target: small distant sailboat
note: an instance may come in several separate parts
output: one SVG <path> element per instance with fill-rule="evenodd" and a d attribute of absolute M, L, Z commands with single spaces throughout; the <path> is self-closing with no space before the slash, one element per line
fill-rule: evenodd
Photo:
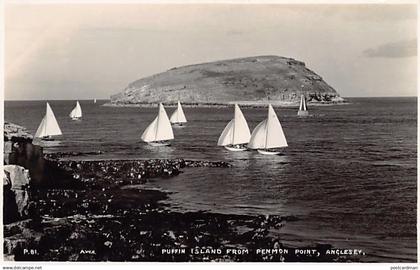
<path fill-rule="evenodd" d="M 184 113 L 180 102 L 178 100 L 177 107 L 177 108 L 173 113 L 170 118 L 170 122 L 175 126 L 183 126 L 183 123 L 187 123 L 187 121 Z"/>
<path fill-rule="evenodd" d="M 46 104 L 46 113 L 39 126 L 35 134 L 35 137 L 40 138 L 43 140 L 53 140 L 52 136 L 58 135 L 62 135 L 62 133 L 54 114 L 48 102 Z"/>
<path fill-rule="evenodd" d="M 218 142 L 217 146 L 224 146 L 227 150 L 234 151 L 243 151 L 247 150 L 246 145 L 249 141 L 251 136 L 249 128 L 246 120 L 238 105 L 235 103 L 235 108 L 234 117 L 227 125 L 220 136 Z"/>
<path fill-rule="evenodd" d="M 97 100 L 95 97 L 93 101 L 94 103 L 95 104 L 96 104 Z"/>
<path fill-rule="evenodd" d="M 170 121 L 166 113 L 164 106 L 160 102 L 159 107 L 159 111 L 157 117 L 153 121 L 146 129 L 141 136 L 141 139 L 146 142 L 150 145 L 155 146 L 165 146 L 170 145 L 170 140 L 174 140 L 174 135 Z"/>
<path fill-rule="evenodd" d="M 80 105 L 78 101 L 77 100 L 75 108 L 70 112 L 69 116 L 70 116 L 72 120 L 81 120 L 82 116 L 82 110 Z"/>
<path fill-rule="evenodd" d="M 282 127 L 273 108 L 270 103 L 268 110 L 268 117 L 263 121 L 256 126 L 252 133 L 248 147 L 252 149 L 256 149 L 259 153 L 267 155 L 275 155 L 280 153 L 280 149 L 288 146 Z"/>
<path fill-rule="evenodd" d="M 299 105 L 299 110 L 297 115 L 300 116 L 308 116 L 309 114 L 307 108 L 306 99 L 304 95 L 301 95 L 300 106 Z"/>

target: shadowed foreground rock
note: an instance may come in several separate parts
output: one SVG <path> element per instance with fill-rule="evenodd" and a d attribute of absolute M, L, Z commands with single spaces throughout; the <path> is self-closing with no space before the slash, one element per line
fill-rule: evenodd
<path fill-rule="evenodd" d="M 31 190 L 32 207 L 29 212 L 29 219 L 5 225 L 4 230 L 5 239 L 4 246 L 7 260 L 41 261 L 342 261 L 347 259 L 339 256 L 320 255 L 296 256 L 291 248 L 288 254 L 257 254 L 257 249 L 285 249 L 280 240 L 272 234 L 273 230 L 280 230 L 285 223 L 294 221 L 296 217 L 226 215 L 202 212 L 191 212 L 183 213 L 170 211 L 162 201 L 167 198 L 167 194 L 158 190 L 145 189 L 143 185 L 150 177 L 171 177 L 181 173 L 182 168 L 203 166 L 223 169 L 231 165 L 223 162 L 172 160 L 85 161 L 60 160 L 57 156 L 49 155 L 49 161 L 55 163 L 58 169 L 65 171 L 73 176 L 74 182 L 67 187 L 55 188 L 40 188 Z M 248 249 L 248 254 L 226 254 L 231 249 L 235 250 Z M 169 250 L 185 250 L 185 254 L 168 254 Z M 316 250 L 326 250 L 331 246 L 316 246 Z"/>
<path fill-rule="evenodd" d="M 22 219 L 26 218 L 28 216 L 29 202 L 29 193 L 28 191 L 30 183 L 30 178 L 28 170 L 20 166 L 16 165 L 5 165 L 4 168 L 3 191 L 3 219 L 5 224 L 10 223 Z"/>

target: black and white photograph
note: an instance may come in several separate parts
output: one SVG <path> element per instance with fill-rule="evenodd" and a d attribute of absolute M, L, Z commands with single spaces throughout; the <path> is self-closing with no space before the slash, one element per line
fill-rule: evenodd
<path fill-rule="evenodd" d="M 125 2 L 70 1 L 4 1 L 3 6 L 3 140 L 2 261 L 11 265 L 18 262 L 116 262 L 122 265 L 137 262 L 212 262 L 215 267 L 224 263 L 333 263 L 338 266 L 350 263 L 388 263 L 415 268 L 418 260 L 417 209 L 417 81 L 418 77 L 417 58 L 417 2 L 358 1 L 353 3 L 287 2 Z"/>

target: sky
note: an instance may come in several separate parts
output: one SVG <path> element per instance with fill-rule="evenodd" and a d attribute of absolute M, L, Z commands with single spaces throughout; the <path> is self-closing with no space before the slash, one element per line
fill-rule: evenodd
<path fill-rule="evenodd" d="M 416 5 L 364 4 L 329 5 L 311 4 L 290 5 L 284 4 L 78 4 L 9 4 L 5 8 L 5 100 L 77 99 L 106 98 L 121 91 L 132 81 L 179 66 L 225 59 L 261 55 L 276 55 L 290 57 L 305 62 L 306 66 L 318 74 L 344 97 L 395 96 L 417 96 L 417 9 Z"/>

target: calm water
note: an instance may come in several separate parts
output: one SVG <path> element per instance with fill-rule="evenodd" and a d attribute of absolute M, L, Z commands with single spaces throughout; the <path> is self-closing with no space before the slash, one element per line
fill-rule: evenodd
<path fill-rule="evenodd" d="M 89 101 L 80 101 L 84 114 L 82 122 L 72 122 L 68 115 L 74 105 L 74 101 L 50 101 L 64 135 L 58 147 L 50 147 L 45 151 L 104 151 L 100 158 L 176 158 L 222 160 L 232 162 L 235 167 L 227 169 L 207 168 L 186 169 L 179 177 L 153 180 L 149 185 L 172 192 L 170 200 L 171 205 L 179 211 L 202 210 L 225 213 L 246 214 L 276 214 L 297 216 L 301 220 L 289 224 L 277 233 L 287 245 L 296 246 L 317 243 L 330 243 L 337 247 L 363 249 L 368 255 L 362 261 L 416 261 L 417 149 L 417 98 L 362 98 L 349 100 L 352 104 L 337 106 L 310 107 L 311 117 L 300 119 L 296 117 L 296 110 L 291 108 L 275 108 L 289 143 L 283 156 L 265 156 L 252 152 L 230 152 L 216 146 L 217 138 L 233 114 L 233 108 L 216 109 L 210 108 L 183 108 L 188 119 L 188 126 L 174 131 L 176 139 L 170 148 L 151 148 L 140 141 L 140 135 L 155 116 L 158 108 L 120 108 L 104 107 Z M 34 134 L 45 112 L 45 102 L 35 101 L 13 101 L 5 103 L 5 119 L 27 127 Z M 266 109 L 242 109 L 252 130 L 266 115 Z M 169 114 L 175 108 L 167 108 Z"/>

